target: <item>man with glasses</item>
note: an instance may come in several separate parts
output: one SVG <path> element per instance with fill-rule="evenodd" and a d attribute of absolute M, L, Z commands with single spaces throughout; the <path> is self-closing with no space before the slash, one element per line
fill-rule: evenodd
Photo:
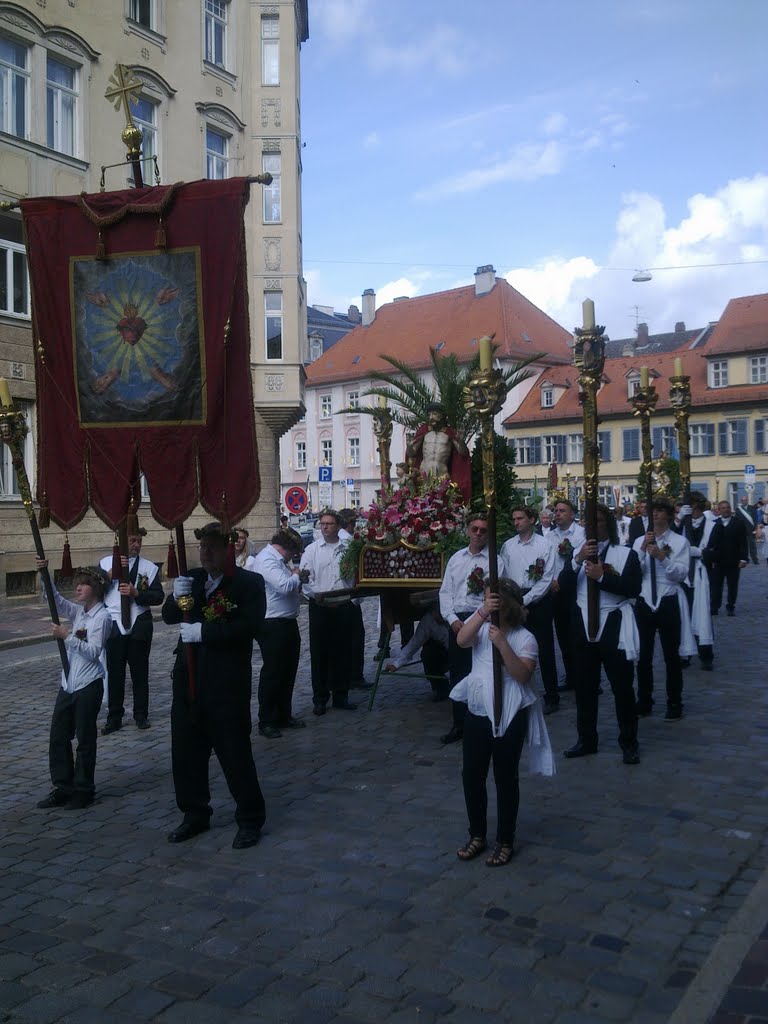
<path fill-rule="evenodd" d="M 341 517 L 335 510 L 327 509 L 320 515 L 319 525 L 321 537 L 304 550 L 300 565 L 304 579 L 303 590 L 309 601 L 309 628 L 310 660 L 313 696 L 313 713 L 317 716 L 325 715 L 329 698 L 333 709 L 351 711 L 357 707 L 348 698 L 354 653 L 354 637 L 358 628 L 357 613 L 351 599 L 327 597 L 328 593 L 352 587 L 352 582 L 341 578 L 339 566 L 346 544 L 340 538 Z"/>
<path fill-rule="evenodd" d="M 449 625 L 449 638 L 448 655 L 450 688 L 454 687 L 472 670 L 472 648 L 460 648 L 456 642 L 456 637 L 464 621 L 480 608 L 484 600 L 484 581 L 489 574 L 488 541 L 488 526 L 485 514 L 472 514 L 468 523 L 469 545 L 454 554 L 448 561 L 439 594 L 440 615 Z M 441 737 L 441 742 L 445 744 L 456 742 L 462 738 L 466 704 L 451 700 L 453 721 L 450 731 Z M 501 559 L 497 559 L 498 575 L 503 575 L 504 568 Z"/>

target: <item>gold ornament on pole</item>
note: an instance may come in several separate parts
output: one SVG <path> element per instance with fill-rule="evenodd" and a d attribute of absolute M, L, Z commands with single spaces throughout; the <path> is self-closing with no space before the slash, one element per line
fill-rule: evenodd
<path fill-rule="evenodd" d="M 600 458 L 598 435 L 599 418 L 597 408 L 597 397 L 600 389 L 605 359 L 604 327 L 595 325 L 594 303 L 589 298 L 583 302 L 583 328 L 575 328 L 574 365 L 579 373 L 579 399 L 582 406 L 583 418 L 584 513 L 586 540 L 597 541 L 597 512 Z M 597 581 L 589 577 L 587 581 L 588 621 L 588 634 L 591 641 L 596 640 L 599 630 L 599 591 Z M 568 497 L 571 501 L 569 480 Z"/>
<path fill-rule="evenodd" d="M 682 362 L 680 358 L 675 358 L 674 365 L 674 374 L 670 378 L 670 403 L 673 409 L 677 434 L 679 464 L 684 504 L 690 504 L 691 479 L 689 420 L 691 405 L 690 377 L 682 373 Z"/>
<path fill-rule="evenodd" d="M 466 409 L 473 411 L 480 421 L 484 503 L 486 511 L 488 534 L 489 586 L 492 593 L 498 593 L 497 543 L 496 534 L 496 479 L 494 418 L 503 405 L 508 390 L 500 370 L 492 368 L 493 335 L 482 338 L 479 343 L 480 366 L 463 390 L 463 402 Z M 501 719 L 502 699 L 502 687 L 501 662 L 498 650 L 493 647 L 494 700 L 494 723 L 498 727 Z M 493 624 L 499 626 L 499 612 L 494 612 L 491 617 Z"/>
<path fill-rule="evenodd" d="M 658 395 L 654 385 L 650 383 L 648 367 L 641 367 L 640 376 L 640 387 L 630 400 L 635 414 L 640 419 L 642 456 L 642 467 L 645 474 L 646 488 L 646 512 L 648 520 L 648 530 L 653 532 L 653 476 L 656 465 L 652 456 L 653 451 L 650 422 L 658 400 Z M 651 597 L 655 608 L 657 598 L 656 571 L 656 559 L 650 558 Z"/>

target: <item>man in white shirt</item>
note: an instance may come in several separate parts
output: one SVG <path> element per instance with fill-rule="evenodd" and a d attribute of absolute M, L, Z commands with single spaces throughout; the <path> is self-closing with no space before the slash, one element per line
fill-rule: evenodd
<path fill-rule="evenodd" d="M 301 587 L 300 570 L 290 567 L 289 562 L 301 548 L 293 531 L 281 528 L 272 537 L 270 542 L 254 558 L 250 559 L 248 568 L 263 576 L 267 602 L 266 618 L 257 637 L 263 661 L 258 688 L 259 714 L 258 732 L 269 739 L 281 738 L 283 729 L 304 728 L 306 723 L 292 716 L 292 699 L 300 653 L 300 638 L 297 620 Z"/>
<path fill-rule="evenodd" d="M 467 525 L 469 537 L 469 545 L 454 554 L 448 561 L 439 593 L 440 614 L 450 628 L 448 653 L 449 663 L 449 677 L 451 689 L 470 673 L 472 666 L 472 648 L 460 648 L 455 641 L 463 623 L 484 603 L 484 579 L 488 578 L 489 564 L 487 547 L 488 539 L 488 528 L 485 514 L 472 514 Z M 462 739 L 466 703 L 452 701 L 453 724 L 449 732 L 441 737 L 441 742 L 448 744 Z M 497 563 L 498 574 L 503 576 L 504 568 L 503 563 L 499 557 Z"/>
<path fill-rule="evenodd" d="M 321 514 L 319 522 L 321 536 L 303 552 L 300 567 L 308 577 L 303 586 L 304 593 L 309 597 L 309 625 L 310 659 L 313 694 L 313 714 L 323 717 L 330 697 L 335 710 L 354 710 L 357 706 L 349 702 L 348 696 L 354 651 L 353 639 L 357 625 L 357 615 L 350 599 L 329 599 L 324 596 L 329 592 L 350 588 L 353 581 L 342 579 L 339 566 L 346 544 L 339 539 L 341 521 L 338 512 L 329 508 Z"/>
<path fill-rule="evenodd" d="M 540 669 L 545 693 L 544 702 L 544 714 L 550 714 L 558 709 L 560 699 L 558 690 L 554 643 L 551 587 L 553 582 L 556 562 L 555 549 L 548 538 L 535 533 L 535 511 L 525 506 L 519 506 L 512 511 L 512 518 L 516 531 L 516 536 L 507 541 L 502 547 L 501 556 L 504 566 L 504 575 L 520 587 L 528 613 L 525 626 L 534 636 L 538 644 Z"/>
<path fill-rule="evenodd" d="M 696 637 L 702 670 L 713 671 L 713 634 L 709 574 L 702 555 L 709 546 L 714 522 L 704 515 L 705 497 L 697 492 L 691 492 L 689 505 L 683 505 L 672 527 L 688 541 L 690 546 L 690 559 L 688 575 L 682 583 L 691 615 L 692 631 Z"/>
<path fill-rule="evenodd" d="M 552 608 L 555 628 L 565 671 L 565 677 L 559 689 L 563 691 L 573 689 L 572 659 L 569 639 L 571 615 L 570 602 L 559 594 L 558 578 L 567 561 L 572 559 L 574 552 L 580 549 L 586 538 L 584 529 L 575 520 L 577 509 L 568 499 L 561 499 L 555 505 L 554 511 L 556 527 L 546 538 L 553 546 L 556 558 L 552 588 L 553 597 Z"/>
<path fill-rule="evenodd" d="M 641 717 L 651 715 L 653 703 L 653 658 L 656 632 L 660 638 L 666 667 L 667 721 L 680 720 L 683 712 L 682 696 L 683 682 L 681 658 L 697 653 L 690 627 L 688 606 L 681 586 L 689 571 L 690 543 L 671 529 L 674 518 L 674 507 L 668 500 L 660 499 L 653 502 L 653 529 L 635 541 L 633 549 L 638 555 L 643 573 L 641 595 L 634 608 L 640 637 L 640 654 L 637 670 L 637 710 Z"/>
<path fill-rule="evenodd" d="M 445 674 L 448 669 L 449 628 L 440 613 L 439 605 L 435 604 L 420 620 L 414 634 L 397 656 L 387 663 L 383 669 L 387 672 L 397 671 L 404 665 L 411 663 L 419 651 L 424 672 L 431 684 L 433 701 L 437 702 L 448 698 L 449 684 Z"/>

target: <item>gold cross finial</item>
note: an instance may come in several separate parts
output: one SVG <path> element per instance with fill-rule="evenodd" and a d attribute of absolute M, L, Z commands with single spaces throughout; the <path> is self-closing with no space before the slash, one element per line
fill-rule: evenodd
<path fill-rule="evenodd" d="M 138 97 L 142 87 L 141 82 L 123 65 L 118 63 L 108 82 L 108 88 L 104 95 L 114 106 L 117 111 L 124 105 L 127 126 L 134 126 L 129 104 L 138 102 Z"/>

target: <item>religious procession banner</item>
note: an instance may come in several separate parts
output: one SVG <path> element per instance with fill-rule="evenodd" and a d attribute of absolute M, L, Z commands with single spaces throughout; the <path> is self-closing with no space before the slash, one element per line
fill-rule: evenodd
<path fill-rule="evenodd" d="M 76 196 L 27 199 L 22 204 L 31 281 L 38 398 L 38 499 L 62 528 L 70 528 L 82 518 L 89 506 L 114 530 L 138 500 L 141 473 L 147 480 L 153 517 L 168 528 L 181 524 L 200 503 L 212 516 L 232 523 L 242 519 L 258 500 L 260 487 L 253 410 L 243 214 L 249 195 L 249 182 L 239 178 Z"/>

